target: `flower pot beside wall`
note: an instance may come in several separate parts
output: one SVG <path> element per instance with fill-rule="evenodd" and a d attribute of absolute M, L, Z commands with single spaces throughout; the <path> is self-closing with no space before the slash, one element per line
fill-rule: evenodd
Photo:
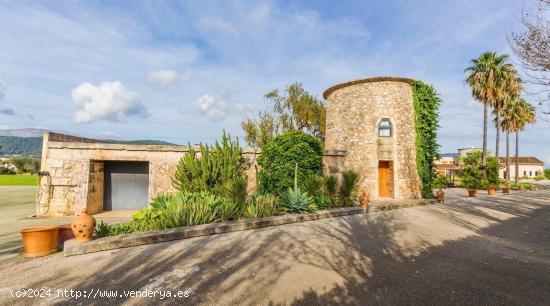
<path fill-rule="evenodd" d="M 494 188 L 488 188 L 488 195 L 496 195 L 496 189 Z"/>
<path fill-rule="evenodd" d="M 71 225 L 75 238 L 77 242 L 83 243 L 91 241 L 95 230 L 96 223 L 96 219 L 84 212 L 81 212 L 74 220 Z"/>
<path fill-rule="evenodd" d="M 363 208 L 367 208 L 368 206 L 368 197 L 366 193 L 366 192 L 363 191 L 359 199 L 360 207 Z"/>
<path fill-rule="evenodd" d="M 468 193 L 469 197 L 476 197 L 477 191 L 476 189 L 468 189 Z"/>
<path fill-rule="evenodd" d="M 26 257 L 35 257 L 46 256 L 57 252 L 58 226 L 48 226 L 46 227 L 37 227 L 29 228 L 21 230 L 24 251 L 23 255 Z"/>
<path fill-rule="evenodd" d="M 440 203 L 444 202 L 444 197 L 445 193 L 440 187 L 436 193 L 437 201 Z"/>
<path fill-rule="evenodd" d="M 58 248 L 59 250 L 63 250 L 64 242 L 71 239 L 75 238 L 75 236 L 71 228 L 71 224 L 65 224 L 59 226 L 58 239 Z"/>

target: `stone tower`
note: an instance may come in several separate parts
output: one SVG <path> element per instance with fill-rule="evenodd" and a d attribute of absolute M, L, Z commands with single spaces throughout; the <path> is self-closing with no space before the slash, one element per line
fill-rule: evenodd
<path fill-rule="evenodd" d="M 421 197 L 421 185 L 416 166 L 416 152 L 413 96 L 411 86 L 413 79 L 394 77 L 376 77 L 346 82 L 329 88 L 322 94 L 328 103 L 326 117 L 325 151 L 324 164 L 326 173 L 338 174 L 349 169 L 357 171 L 360 175 L 360 193 L 365 192 L 370 200 L 389 199 L 417 199 Z"/>

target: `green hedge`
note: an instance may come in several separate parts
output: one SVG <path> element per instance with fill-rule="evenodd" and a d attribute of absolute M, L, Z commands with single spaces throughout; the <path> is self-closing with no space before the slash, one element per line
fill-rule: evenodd
<path fill-rule="evenodd" d="M 439 117 L 438 110 L 442 101 L 434 88 L 431 86 L 419 81 L 414 81 L 412 85 L 413 96 L 415 115 L 416 143 L 416 160 L 418 173 L 422 184 L 421 194 L 423 198 L 433 198 L 432 186 L 433 178 L 433 160 L 439 156 L 438 151 L 439 146 L 437 142 L 437 133 Z"/>
<path fill-rule="evenodd" d="M 262 152 L 258 159 L 261 170 L 259 174 L 259 187 L 262 192 L 275 194 L 279 195 L 286 191 L 294 185 L 294 179 L 295 166 L 298 162 L 298 182 L 304 182 L 305 178 L 312 175 L 322 175 L 322 144 L 317 138 L 300 131 L 295 131 L 279 135 L 269 142 L 262 148 Z"/>

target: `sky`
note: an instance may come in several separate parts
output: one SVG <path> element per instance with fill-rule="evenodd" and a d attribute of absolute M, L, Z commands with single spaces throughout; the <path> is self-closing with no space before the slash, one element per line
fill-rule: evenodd
<path fill-rule="evenodd" d="M 306 90 L 321 98 L 323 90 L 337 83 L 372 76 L 402 76 L 421 80 L 434 86 L 444 101 L 440 110 L 441 127 L 438 134 L 441 152 L 455 152 L 459 147 L 481 146 L 483 108 L 472 98 L 464 80 L 464 71 L 471 59 L 485 51 L 512 54 L 506 36 L 520 28 L 521 12 L 532 9 L 534 0 L 483 0 L 305 1 L 0 1 L 0 129 L 41 128 L 64 131 L 87 137 L 123 139 L 158 139 L 181 144 L 211 142 L 220 136 L 223 129 L 236 136 L 242 136 L 240 121 L 268 107 L 262 96 L 271 89 L 284 89 L 287 84 L 300 81 Z M 550 165 L 550 123 L 539 118 L 537 125 L 528 127 L 521 137 L 521 155 L 535 155 Z M 494 128 L 490 128 L 489 149 L 494 152 Z"/>

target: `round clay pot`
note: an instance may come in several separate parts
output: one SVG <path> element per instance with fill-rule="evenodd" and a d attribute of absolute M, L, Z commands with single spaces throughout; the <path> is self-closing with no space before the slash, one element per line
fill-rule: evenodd
<path fill-rule="evenodd" d="M 476 189 L 469 189 L 468 191 L 469 197 L 476 197 L 477 191 Z"/>
<path fill-rule="evenodd" d="M 496 189 L 494 188 L 488 188 L 488 195 L 496 195 Z"/>
<path fill-rule="evenodd" d="M 26 257 L 33 257 L 46 256 L 57 252 L 58 226 L 47 226 L 45 227 L 36 227 L 24 229 L 21 230 L 24 251 L 23 255 Z"/>
<path fill-rule="evenodd" d="M 365 192 L 362 192 L 362 193 L 359 199 L 360 207 L 363 208 L 367 208 L 368 204 L 368 198 Z"/>
<path fill-rule="evenodd" d="M 83 243 L 91 241 L 93 236 L 96 224 L 96 219 L 84 212 L 81 212 L 73 221 L 71 225 L 72 227 L 72 231 L 74 235 L 77 242 Z"/>
<path fill-rule="evenodd" d="M 440 187 L 436 193 L 436 195 L 438 202 L 443 202 L 445 193 Z"/>
<path fill-rule="evenodd" d="M 59 226 L 58 239 L 58 248 L 59 250 L 63 250 L 65 240 L 66 241 L 75 238 L 75 236 L 71 228 L 71 224 L 65 224 Z"/>
<path fill-rule="evenodd" d="M 502 190 L 503 193 L 510 193 L 510 191 L 509 187 L 503 187 Z"/>

